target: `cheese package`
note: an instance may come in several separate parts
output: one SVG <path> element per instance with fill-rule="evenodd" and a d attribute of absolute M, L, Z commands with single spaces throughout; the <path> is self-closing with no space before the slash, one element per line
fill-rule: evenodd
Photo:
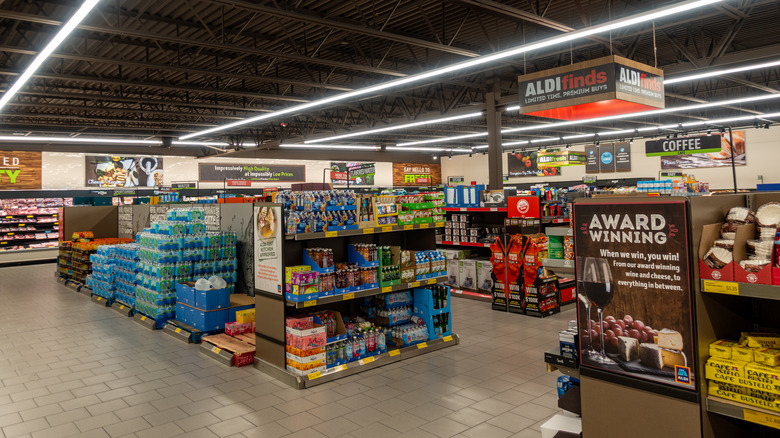
<path fill-rule="evenodd" d="M 655 344 L 647 343 L 639 344 L 639 358 L 642 363 L 650 367 L 661 369 L 665 366 L 672 368 L 676 366 L 687 366 L 687 362 L 685 357 L 681 352 L 664 349 Z"/>
<path fill-rule="evenodd" d="M 621 358 L 625 361 L 631 361 L 639 358 L 639 347 L 640 343 L 637 339 L 630 337 L 618 336 L 618 352 Z"/>
<path fill-rule="evenodd" d="M 755 349 L 753 352 L 754 362 L 764 365 L 774 367 L 780 365 L 780 349 Z"/>
<path fill-rule="evenodd" d="M 747 362 L 753 362 L 753 349 L 749 347 L 741 345 L 733 345 L 732 348 L 732 359 L 736 361 Z"/>
<path fill-rule="evenodd" d="M 713 357 L 727 359 L 731 359 L 732 355 L 731 350 L 732 346 L 736 345 L 736 342 L 728 340 L 719 340 L 710 344 L 709 349 L 709 354 Z"/>
<path fill-rule="evenodd" d="M 772 333 L 762 333 L 742 332 L 740 337 L 739 344 L 754 348 L 780 348 L 780 334 Z"/>
<path fill-rule="evenodd" d="M 682 336 L 679 332 L 665 328 L 657 332 L 658 334 L 656 342 L 659 347 L 666 349 L 681 351 L 683 348 L 683 340 Z"/>

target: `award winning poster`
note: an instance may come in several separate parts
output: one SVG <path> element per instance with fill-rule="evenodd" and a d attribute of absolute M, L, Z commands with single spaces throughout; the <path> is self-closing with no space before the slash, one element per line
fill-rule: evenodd
<path fill-rule="evenodd" d="M 163 185 L 163 159 L 154 157 L 108 156 L 89 156 L 85 156 L 86 164 L 86 178 L 85 185 L 89 187 L 119 188 L 128 187 L 158 187 Z"/>
<path fill-rule="evenodd" d="M 558 167 L 546 167 L 542 168 L 538 167 L 538 151 L 520 151 L 513 153 L 509 153 L 507 156 L 508 171 L 510 177 L 527 177 L 550 176 L 556 176 L 561 175 L 562 168 Z"/>
<path fill-rule="evenodd" d="M 579 355 L 581 366 L 688 390 L 696 390 L 695 362 L 687 228 L 687 200 L 672 201 L 615 203 L 575 203 L 573 210 L 576 261 L 577 265 L 578 319 L 580 336 Z"/>
<path fill-rule="evenodd" d="M 281 205 L 276 204 L 260 204 L 254 206 L 254 265 L 255 289 L 269 293 L 282 295 L 283 280 L 281 247 L 283 238 L 282 234 L 283 220 Z"/>

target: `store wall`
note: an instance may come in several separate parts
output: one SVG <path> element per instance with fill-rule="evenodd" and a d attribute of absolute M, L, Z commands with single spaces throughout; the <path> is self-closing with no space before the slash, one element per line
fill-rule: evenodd
<path fill-rule="evenodd" d="M 780 173 L 777 168 L 780 161 L 780 126 L 771 126 L 770 129 L 746 129 L 746 166 L 736 166 L 738 188 L 755 189 L 758 180 L 757 176 L 762 174 L 764 183 L 780 183 Z M 451 160 L 446 158 L 442 159 L 442 171 L 444 182 L 450 176 L 464 176 L 466 182 L 475 181 L 480 184 L 488 184 L 488 161 L 486 155 L 478 154 L 470 158 L 466 155 L 453 156 Z M 628 172 L 600 173 L 595 175 L 600 179 L 629 178 L 641 178 L 656 179 L 661 171 L 661 157 L 645 157 L 645 140 L 635 140 L 631 148 L 632 170 Z M 728 189 L 733 187 L 731 166 L 717 168 L 701 168 L 685 170 L 699 180 L 710 183 L 711 189 Z M 586 175 L 584 166 L 565 167 L 559 177 L 534 177 L 512 178 L 505 185 L 516 183 L 536 183 L 580 180 Z M 503 160 L 504 174 L 508 173 L 505 154 Z M 584 150 L 583 146 L 575 146 L 573 150 Z"/>
<path fill-rule="evenodd" d="M 306 182 L 323 182 L 323 170 L 330 167 L 330 161 L 300 160 L 231 158 L 215 158 L 197 159 L 190 157 L 163 156 L 164 184 L 169 186 L 172 182 L 181 181 L 198 181 L 198 163 L 253 164 L 272 164 L 305 165 Z M 86 168 L 85 161 L 85 154 L 74 153 L 42 152 L 42 189 L 84 189 Z M 392 162 L 376 162 L 375 186 L 385 187 L 392 186 Z M 251 187 L 289 187 L 291 183 L 275 182 L 261 183 L 255 182 Z M 201 183 L 202 188 L 221 188 L 223 183 Z M 325 181 L 330 182 L 328 173 Z"/>

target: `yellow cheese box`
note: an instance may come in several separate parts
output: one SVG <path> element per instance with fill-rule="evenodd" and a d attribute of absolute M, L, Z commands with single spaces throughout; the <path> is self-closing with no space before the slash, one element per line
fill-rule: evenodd
<path fill-rule="evenodd" d="M 780 348 L 780 334 L 774 333 L 764 333 L 742 332 L 740 337 L 739 344 L 754 348 Z"/>
<path fill-rule="evenodd" d="M 780 412 L 780 407 L 777 402 L 769 401 L 734 392 L 726 391 L 718 388 L 713 391 L 712 388 L 709 392 L 710 395 L 721 398 L 762 408 L 774 411 Z"/>
<path fill-rule="evenodd" d="M 731 351 L 731 359 L 736 361 L 747 362 L 753 362 L 753 349 L 749 347 L 741 345 L 733 345 Z"/>
<path fill-rule="evenodd" d="M 255 308 L 250 308 L 252 309 L 248 309 L 236 311 L 236 322 L 244 324 L 251 323 L 255 323 Z"/>
<path fill-rule="evenodd" d="M 754 362 L 767 366 L 775 367 L 780 365 L 780 349 L 754 349 Z"/>
<path fill-rule="evenodd" d="M 731 348 L 738 343 L 728 340 L 719 340 L 710 344 L 709 349 L 710 356 L 718 358 L 731 359 L 732 355 Z"/>

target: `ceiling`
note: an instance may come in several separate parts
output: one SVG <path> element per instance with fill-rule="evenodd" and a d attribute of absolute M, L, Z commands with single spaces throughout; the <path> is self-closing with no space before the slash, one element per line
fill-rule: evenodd
<path fill-rule="evenodd" d="M 179 136 L 421 72 L 671 4 L 680 1 L 602 0 L 343 0 L 246 1 L 242 0 L 103 0 L 0 114 L 0 134 L 157 138 Z M 614 54 L 664 69 L 667 77 L 724 65 L 741 65 L 778 56 L 780 42 L 775 25 L 780 22 L 780 0 L 733 0 L 651 24 L 642 24 L 519 57 L 374 96 L 280 117 L 200 138 L 230 143 L 229 149 L 275 150 L 280 142 L 289 142 L 483 109 L 487 91 L 497 92 L 503 105 L 517 102 L 517 75 Z M 81 2 L 66 0 L 0 0 L 0 93 L 5 91 Z M 780 68 L 773 68 L 666 86 L 667 107 L 779 92 Z M 348 144 L 380 145 L 486 131 L 485 116 L 450 123 L 432 124 L 384 134 L 350 138 Z M 714 109 L 645 120 L 641 124 L 777 110 L 778 102 Z M 505 111 L 502 126 L 520 126 L 533 118 Z M 454 146 L 472 146 L 486 140 L 463 141 Z M 220 154 L 212 148 L 202 148 L 199 155 Z M 506 135 L 505 141 L 527 137 Z"/>

